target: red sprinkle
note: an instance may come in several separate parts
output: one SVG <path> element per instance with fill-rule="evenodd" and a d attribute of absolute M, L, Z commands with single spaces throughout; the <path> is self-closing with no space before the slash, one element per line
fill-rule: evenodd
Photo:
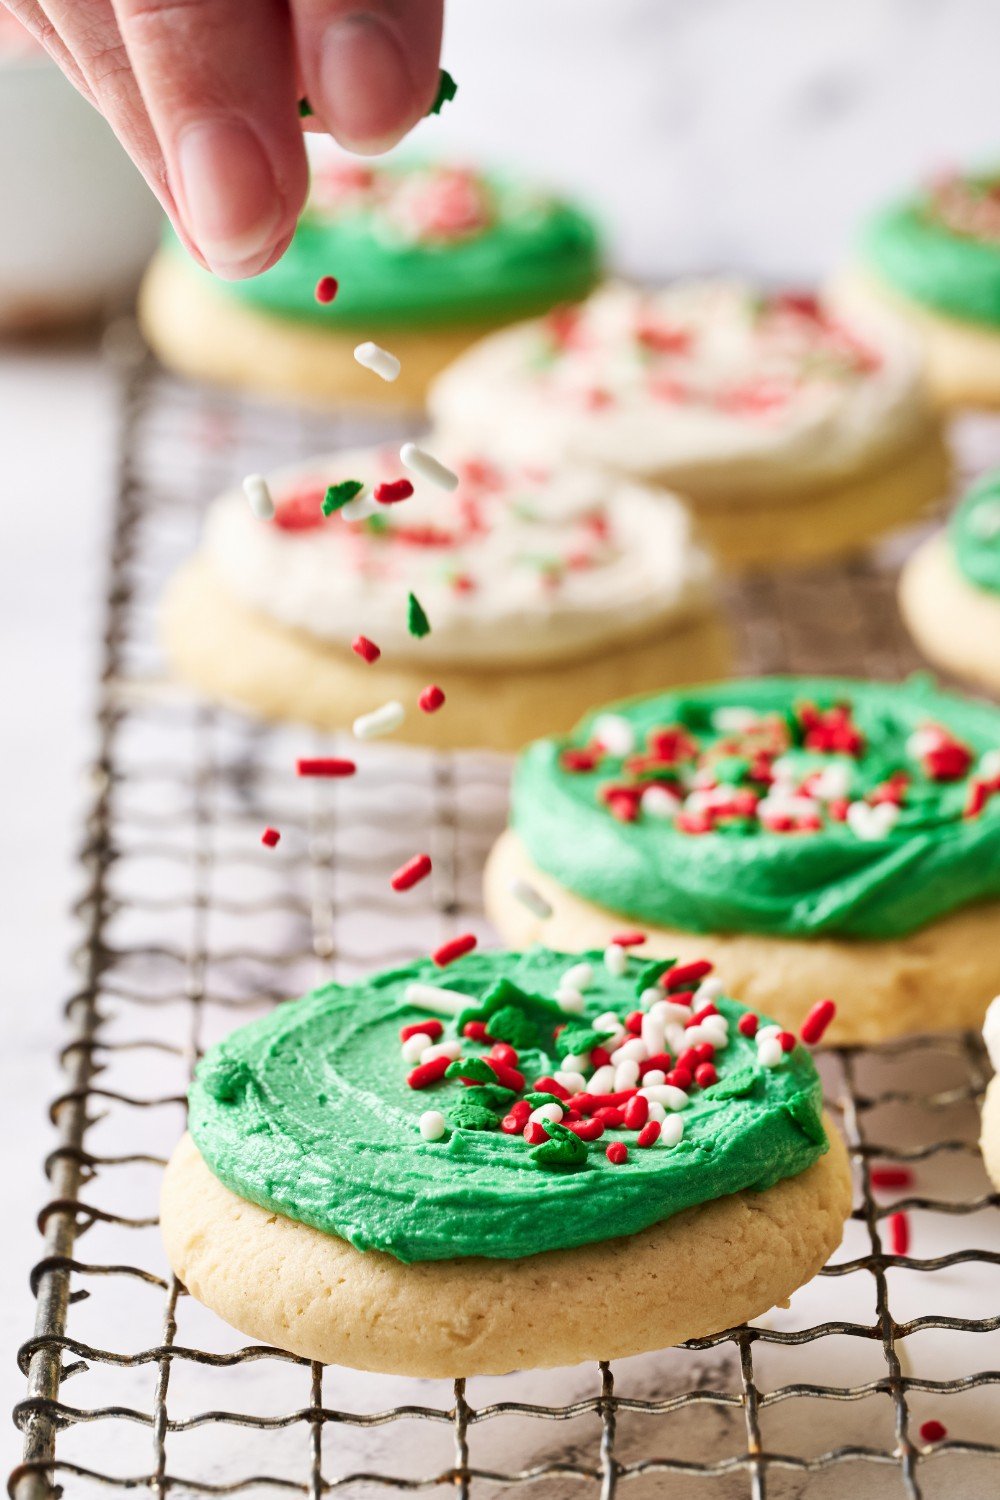
<path fill-rule="evenodd" d="M 437 967 L 445 967 L 477 946 L 477 937 L 471 933 L 465 933 L 443 944 L 431 954 L 432 960 Z"/>
<path fill-rule="evenodd" d="M 691 1088 L 693 1081 L 693 1073 L 686 1067 L 678 1066 L 666 1073 L 665 1082 L 669 1085 L 680 1089 L 686 1092 Z"/>
<path fill-rule="evenodd" d="M 355 761 L 334 757 L 307 757 L 296 760 L 296 774 L 301 777 L 345 777 L 355 774 L 357 769 Z"/>
<path fill-rule="evenodd" d="M 519 1056 L 515 1048 L 504 1042 L 496 1042 L 490 1047 L 490 1058 L 508 1067 L 517 1067 L 519 1060 Z"/>
<path fill-rule="evenodd" d="M 836 1013 L 836 1005 L 832 999 L 824 999 L 817 1002 L 811 1009 L 804 1020 L 800 1029 L 800 1037 L 803 1043 L 813 1046 L 819 1042 Z"/>
<path fill-rule="evenodd" d="M 524 1138 L 528 1144 L 532 1146 L 541 1144 L 548 1140 L 549 1136 L 540 1123 L 536 1121 L 528 1123 L 524 1130 Z"/>
<path fill-rule="evenodd" d="M 443 1024 L 439 1019 L 429 1019 L 404 1026 L 399 1033 L 400 1041 L 404 1042 L 416 1035 L 422 1035 L 427 1037 L 429 1042 L 435 1040 L 443 1034 Z"/>
<path fill-rule="evenodd" d="M 425 853 L 418 853 L 406 863 L 397 869 L 391 877 L 390 884 L 394 891 L 406 891 L 430 874 L 432 867 L 431 857 Z"/>
<path fill-rule="evenodd" d="M 518 1070 L 499 1061 L 491 1056 L 487 1056 L 484 1060 L 494 1073 L 501 1086 L 512 1089 L 516 1093 L 522 1093 L 525 1088 L 525 1079 L 523 1074 Z"/>
<path fill-rule="evenodd" d="M 715 1066 L 710 1062 L 704 1062 L 695 1070 L 694 1080 L 699 1088 L 707 1088 L 718 1081 L 718 1076 Z"/>
<path fill-rule="evenodd" d="M 595 1141 L 603 1136 L 605 1127 L 603 1122 L 597 1116 L 584 1120 L 572 1121 L 565 1115 L 562 1124 L 579 1138 L 585 1141 Z"/>
<path fill-rule="evenodd" d="M 625 1106 L 623 1112 L 623 1123 L 627 1129 L 639 1131 L 647 1121 L 649 1113 L 649 1101 L 644 1095 L 635 1095 Z"/>
<path fill-rule="evenodd" d="M 619 1165 L 625 1163 L 628 1158 L 628 1147 L 622 1142 L 614 1142 L 607 1147 L 605 1153 L 609 1162 L 615 1165 Z"/>
<path fill-rule="evenodd" d="M 393 481 L 387 481 L 380 483 L 374 487 L 373 496 L 377 503 L 387 505 L 398 503 L 411 497 L 414 491 L 413 485 L 406 477 Z"/>
<path fill-rule="evenodd" d="M 407 1082 L 410 1087 L 416 1089 L 421 1089 L 442 1079 L 452 1060 L 444 1055 L 417 1066 L 407 1075 Z"/>
<path fill-rule="evenodd" d="M 430 684 L 422 690 L 418 698 L 418 704 L 421 710 L 426 713 L 436 712 L 445 702 L 445 695 L 442 689 L 436 684 Z"/>
<path fill-rule="evenodd" d="M 524 1100 L 519 1100 L 512 1104 L 510 1111 L 501 1122 L 501 1129 L 508 1134 L 519 1134 L 523 1131 L 531 1112 L 531 1106 Z"/>
<path fill-rule="evenodd" d="M 625 947 L 640 946 L 648 940 L 646 934 L 637 930 L 631 930 L 611 935 L 610 944 Z"/>
<path fill-rule="evenodd" d="M 707 1059 L 699 1055 L 699 1048 L 689 1047 L 680 1053 L 677 1062 L 677 1068 L 685 1070 L 693 1077 L 696 1068 Z"/>
<path fill-rule="evenodd" d="M 737 1029 L 743 1037 L 751 1038 L 755 1036 L 759 1026 L 759 1018 L 756 1013 L 748 1012 L 741 1016 L 737 1024 Z"/>
<path fill-rule="evenodd" d="M 593 1112 L 593 1118 L 598 1119 L 607 1129 L 617 1129 L 622 1127 L 624 1123 L 624 1115 L 621 1109 L 610 1106 L 602 1106 Z"/>
<path fill-rule="evenodd" d="M 624 1090 L 601 1094 L 593 1094 L 575 1097 L 574 1102 L 578 1107 L 583 1108 L 578 1102 L 580 1097 L 586 1098 L 589 1111 L 593 1112 L 601 1108 L 618 1108 L 626 1103 L 638 1093 L 637 1087 Z"/>
<path fill-rule="evenodd" d="M 896 1256 L 905 1256 L 908 1252 L 910 1241 L 909 1221 L 905 1212 L 897 1211 L 889 1216 L 888 1221 L 889 1240 L 891 1253 Z"/>
<path fill-rule="evenodd" d="M 930 1419 L 921 1424 L 919 1431 L 921 1439 L 925 1442 L 931 1444 L 943 1441 L 948 1435 L 946 1427 L 939 1421 L 935 1419 Z"/>
<path fill-rule="evenodd" d="M 610 1052 L 602 1046 L 595 1046 L 590 1053 L 590 1060 L 595 1070 L 599 1067 L 610 1064 Z"/>
<path fill-rule="evenodd" d="M 315 300 L 322 304 L 329 304 L 334 300 L 339 289 L 339 284 L 336 278 L 330 275 L 323 275 L 317 282 L 315 288 Z"/>
<path fill-rule="evenodd" d="M 641 1148 L 651 1147 L 658 1139 L 661 1133 L 661 1123 L 656 1120 L 648 1120 L 637 1136 L 636 1145 Z"/>
<path fill-rule="evenodd" d="M 479 1020 L 473 1020 L 465 1024 L 463 1028 L 463 1035 L 467 1038 L 484 1044 L 488 1040 L 486 1026 L 486 1022 Z"/>
<path fill-rule="evenodd" d="M 535 1092 L 548 1092 L 561 1101 L 569 1100 L 570 1096 L 569 1091 L 555 1079 L 550 1076 L 546 1075 L 535 1080 L 534 1087 Z"/>
<path fill-rule="evenodd" d="M 697 1011 L 693 1013 L 689 1020 L 685 1022 L 685 1026 L 690 1026 L 698 1024 L 710 1016 L 720 1014 L 714 1004 L 709 1002 Z"/>
<path fill-rule="evenodd" d="M 265 828 L 261 836 L 261 843 L 268 848 L 274 848 L 280 840 L 280 832 L 276 829 L 270 826 Z"/>
<path fill-rule="evenodd" d="M 378 660 L 381 654 L 380 648 L 368 638 L 359 634 L 352 643 L 351 650 L 369 664 L 373 663 Z"/>
<path fill-rule="evenodd" d="M 672 990 L 676 987 L 687 988 L 698 983 L 712 972 L 714 966 L 710 961 L 701 960 L 674 967 L 663 975 L 661 983 L 665 989 Z"/>
<path fill-rule="evenodd" d="M 913 1173 L 907 1166 L 892 1167 L 872 1167 L 869 1174 L 871 1186 L 875 1189 L 896 1189 L 910 1187 L 913 1182 Z"/>
<path fill-rule="evenodd" d="M 639 1010 L 628 1013 L 625 1019 L 625 1027 L 627 1032 L 634 1036 L 640 1035 L 642 1026 L 643 1017 L 643 1013 Z"/>
<path fill-rule="evenodd" d="M 650 1072 L 656 1070 L 666 1073 L 671 1069 L 672 1059 L 669 1053 L 654 1053 L 639 1063 L 640 1081 Z"/>
<path fill-rule="evenodd" d="M 783 1030 L 778 1033 L 777 1039 L 784 1053 L 789 1053 L 794 1049 L 797 1040 L 793 1033 Z"/>

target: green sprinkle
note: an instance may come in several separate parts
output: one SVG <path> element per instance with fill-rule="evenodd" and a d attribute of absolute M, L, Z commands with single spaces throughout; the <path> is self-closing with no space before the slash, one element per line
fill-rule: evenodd
<path fill-rule="evenodd" d="M 585 1026 L 569 1024 L 561 1032 L 557 1041 L 562 1055 L 585 1056 L 594 1048 L 602 1044 L 613 1033 L 609 1031 L 601 1031 Z"/>
<path fill-rule="evenodd" d="M 448 1110 L 448 1118 L 453 1127 L 474 1130 L 492 1130 L 499 1129 L 499 1119 L 495 1112 L 477 1100 L 475 1095 L 482 1090 L 470 1090 L 461 1096 Z"/>
<path fill-rule="evenodd" d="M 298 103 L 298 113 L 300 118 L 306 118 L 314 116 L 314 112 L 307 98 L 303 98 Z"/>
<path fill-rule="evenodd" d="M 639 975 L 636 990 L 637 996 L 641 996 L 645 991 L 656 986 L 663 975 L 676 965 L 677 961 L 674 957 L 663 960 L 651 962 L 645 965 Z"/>
<path fill-rule="evenodd" d="M 407 610 L 407 625 L 409 633 L 416 638 L 422 638 L 427 636 L 431 629 L 430 623 L 424 610 L 416 596 L 411 591 L 408 595 Z"/>
<path fill-rule="evenodd" d="M 489 1034 L 491 1038 L 506 1042 L 519 1050 L 538 1047 L 538 1029 L 518 1006 L 505 1006 L 494 1012 L 489 1021 Z"/>
<path fill-rule="evenodd" d="M 544 1168 L 558 1168 L 579 1166 L 587 1160 L 587 1145 L 569 1129 L 555 1122 L 544 1122 L 543 1127 L 551 1139 L 530 1150 L 531 1161 Z"/>
<path fill-rule="evenodd" d="M 454 99 L 458 89 L 457 83 L 449 72 L 441 67 L 439 75 L 439 83 L 437 93 L 434 101 L 427 113 L 428 116 L 440 114 L 444 104 Z"/>
<path fill-rule="evenodd" d="M 467 1078 L 476 1083 L 486 1084 L 496 1082 L 496 1075 L 483 1059 L 475 1057 L 453 1061 L 445 1072 L 445 1079 Z"/>
<path fill-rule="evenodd" d="M 553 1094 L 545 1091 L 534 1091 L 524 1095 L 524 1097 L 534 1110 L 546 1104 L 556 1104 L 562 1111 L 566 1107 L 565 1102 Z"/>
<path fill-rule="evenodd" d="M 363 491 L 364 486 L 361 481 L 354 479 L 348 479 L 328 487 L 321 505 L 322 514 L 327 517 L 342 508 Z"/>

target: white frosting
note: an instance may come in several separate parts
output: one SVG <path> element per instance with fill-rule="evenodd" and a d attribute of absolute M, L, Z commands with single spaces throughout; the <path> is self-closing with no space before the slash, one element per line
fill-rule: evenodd
<path fill-rule="evenodd" d="M 350 522 L 337 514 L 306 530 L 281 528 L 282 501 L 297 491 L 314 491 L 306 500 L 308 515 L 317 515 L 325 485 L 353 478 L 370 485 L 406 477 L 394 448 L 337 454 L 268 477 L 279 519 L 267 523 L 255 518 L 239 488 L 214 501 L 206 518 L 203 548 L 222 584 L 235 598 L 279 623 L 346 647 L 361 632 L 398 660 L 490 666 L 569 659 L 636 638 L 708 606 L 712 568 L 692 539 L 687 512 L 673 496 L 591 471 L 485 466 L 432 439 L 433 449 L 460 473 L 460 487 L 451 495 L 415 475 L 413 497 L 375 510 L 384 530 L 375 535 L 372 521 Z M 412 590 L 430 618 L 432 633 L 424 642 L 407 631 L 407 594 Z M 449 545 L 418 545 L 404 539 L 429 528 Z"/>
<path fill-rule="evenodd" d="M 995 1071 L 1000 1075 L 1000 995 L 991 1001 L 986 1013 L 983 1028 L 983 1037 L 989 1057 Z"/>
<path fill-rule="evenodd" d="M 828 313 L 812 316 L 735 280 L 682 281 L 655 293 L 616 284 L 599 289 L 580 309 L 578 321 L 561 334 L 550 318 L 521 324 L 487 337 L 442 372 L 429 395 L 432 415 L 447 431 L 472 443 L 503 443 L 504 450 L 523 459 L 592 461 L 638 478 L 660 479 L 702 501 L 729 505 L 757 495 L 794 500 L 803 486 L 819 486 L 883 462 L 918 439 L 928 416 L 918 345 L 896 322 L 872 314 L 847 324 Z"/>

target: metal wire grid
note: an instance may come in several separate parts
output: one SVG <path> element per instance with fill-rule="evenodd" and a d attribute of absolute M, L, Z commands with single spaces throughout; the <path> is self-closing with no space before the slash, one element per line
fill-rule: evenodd
<path fill-rule="evenodd" d="M 997 1213 L 974 1142 L 984 1062 L 975 1037 L 922 1038 L 822 1059 L 830 1106 L 839 1114 L 857 1167 L 858 1203 L 841 1253 L 783 1312 L 680 1349 L 608 1366 L 446 1384 L 365 1377 L 243 1342 L 186 1295 L 166 1269 L 155 1226 L 158 1173 L 181 1128 L 185 1081 L 204 1046 L 255 1011 L 336 972 L 342 977 L 425 949 L 447 931 L 483 926 L 477 871 L 505 813 L 506 767 L 497 759 L 376 750 L 351 788 L 297 785 L 286 770 L 304 739 L 176 698 L 158 680 L 151 614 L 162 580 L 193 544 L 200 504 L 234 474 L 386 430 L 268 411 L 176 386 L 132 359 L 123 380 L 122 435 L 91 793 L 82 858 L 78 989 L 67 1003 L 66 1089 L 51 1105 L 58 1143 L 46 1165 L 52 1195 L 39 1216 L 46 1250 L 33 1272 L 37 1327 L 19 1354 L 29 1390 L 14 1416 L 25 1432 L 24 1460 L 9 1481 L 16 1500 L 110 1488 L 203 1495 L 245 1492 L 372 1495 L 391 1489 L 485 1497 L 532 1484 L 545 1496 L 798 1496 L 996 1493 L 1000 1367 L 1000 1252 Z M 895 615 L 891 571 L 884 560 L 734 585 L 728 596 L 747 671 L 831 669 L 891 676 L 915 664 Z M 431 832 L 434 887 L 413 903 L 386 899 L 386 873 Z M 873 1192 L 869 1173 L 874 1160 L 914 1164 L 918 1188 L 902 1197 Z M 883 1242 L 886 1215 L 901 1208 L 912 1217 L 914 1253 L 895 1258 Z M 946 1420 L 951 1436 L 931 1449 L 916 1431 L 928 1414 Z M 280 849 L 265 853 L 256 841 L 265 820 L 283 827 Z"/>

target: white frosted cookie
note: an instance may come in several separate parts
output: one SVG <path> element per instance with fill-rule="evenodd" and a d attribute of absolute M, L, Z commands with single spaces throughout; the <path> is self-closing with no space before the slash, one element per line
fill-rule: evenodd
<path fill-rule="evenodd" d="M 820 556 L 850 550 L 884 528 L 912 516 L 944 491 L 948 467 L 939 423 L 925 398 L 918 343 L 885 316 L 845 322 L 809 296 L 766 295 L 740 281 L 684 281 L 653 293 L 618 284 L 598 290 L 586 303 L 490 336 L 463 355 L 433 383 L 429 405 L 440 426 L 471 441 L 496 441 L 529 458 L 574 459 L 675 488 L 693 502 L 721 556 L 740 564 Z"/>
<path fill-rule="evenodd" d="M 445 454 L 459 482 L 450 492 L 405 469 L 395 448 L 332 455 L 270 477 L 274 519 L 259 519 L 239 487 L 212 502 L 199 555 L 175 580 L 165 602 L 162 632 L 174 670 L 213 697 L 239 702 L 265 716 L 297 718 L 335 729 L 392 696 L 409 707 L 402 737 L 446 744 L 516 745 L 543 728 L 567 725 L 589 700 L 596 675 L 614 690 L 634 691 L 680 677 L 688 682 L 716 669 L 729 653 L 712 594 L 712 569 L 679 502 L 652 489 L 590 471 L 498 464 L 477 454 Z M 327 488 L 349 480 L 364 487 L 346 509 L 324 516 L 321 508 Z M 431 722 L 414 701 L 430 681 L 442 687 L 447 700 Z M 408 598 L 415 595 L 431 627 L 426 635 L 412 634 Z M 359 635 L 376 644 L 382 656 L 371 664 L 351 650 Z M 402 479 L 413 494 L 390 504 L 376 499 Z"/>

